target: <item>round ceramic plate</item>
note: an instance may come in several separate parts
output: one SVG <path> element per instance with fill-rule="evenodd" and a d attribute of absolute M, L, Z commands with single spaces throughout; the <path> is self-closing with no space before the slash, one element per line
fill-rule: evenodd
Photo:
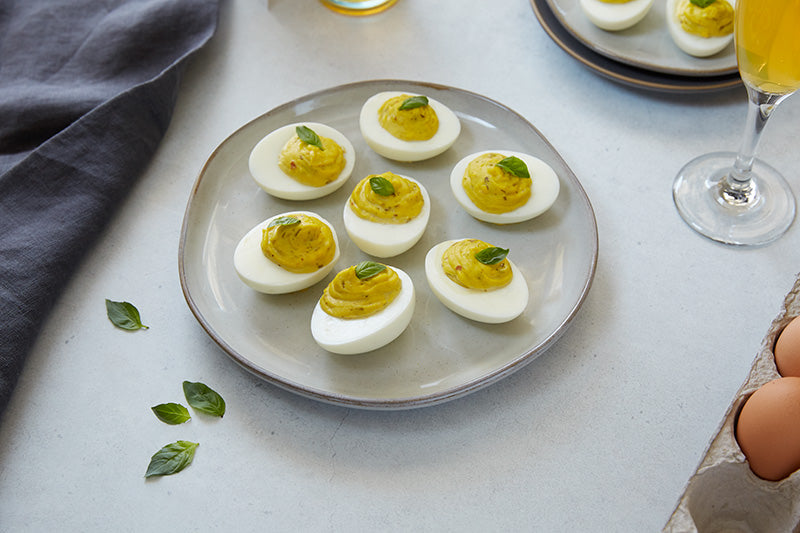
<path fill-rule="evenodd" d="M 222 142 L 206 162 L 196 182 L 184 216 L 179 253 L 180 281 L 189 307 L 208 334 L 240 365 L 271 383 L 311 398 L 348 406 L 377 409 L 402 409 L 436 404 L 472 392 L 505 377 L 543 353 L 567 329 L 586 296 L 594 276 L 598 251 L 597 230 L 593 209 L 579 181 L 546 139 L 525 119 L 503 105 L 476 94 L 444 86 L 397 80 L 376 80 L 335 87 L 291 101 L 251 121 Z M 364 355 L 333 355 L 316 345 L 309 330 L 312 310 L 326 284 L 341 269 L 369 258 L 349 240 L 342 222 L 343 206 L 356 182 L 368 175 L 389 170 L 422 181 L 431 195 L 432 212 L 426 232 L 414 248 L 397 257 L 380 261 L 407 271 L 416 287 L 416 310 L 408 328 L 391 344 Z M 248 230 L 273 214 L 302 209 L 314 211 L 333 223 L 340 238 L 341 258 L 331 274 L 321 282 L 301 292 L 285 295 L 267 295 L 254 292 L 238 279 L 232 261 L 235 245 Z M 529 284 L 530 296 L 526 311 L 513 321 L 498 325 L 482 324 L 457 316 L 440 303 L 429 289 L 424 272 L 424 258 L 429 249 L 445 239 L 476 237 L 510 249 L 510 255 Z M 299 202 L 276 199 L 261 191 L 248 172 L 248 155 L 258 141 L 277 127 L 302 121 L 326 123 L 344 133 L 354 145 L 357 158 L 353 175 L 342 189 L 323 199 Z M 504 149 L 530 153 L 552 165 L 561 181 L 561 192 L 552 209 L 534 220 L 500 227 L 475 220 L 458 206 L 449 188 L 449 170 L 464 156 L 483 149 Z M 376 92 L 397 90 L 425 94 L 449 106 L 460 118 L 463 131 L 453 147 L 435 158 L 421 162 L 403 164 L 384 159 L 367 147 L 358 129 L 360 105 Z"/>
<path fill-rule="evenodd" d="M 717 54 L 706 58 L 696 58 L 681 51 L 673 42 L 666 27 L 665 1 L 656 0 L 644 19 L 629 29 L 616 32 L 605 31 L 591 23 L 582 11 L 579 4 L 580 0 L 546 0 L 553 13 L 564 27 L 585 46 L 599 54 L 619 62 L 651 71 L 684 76 L 716 76 L 737 73 L 737 64 L 733 43 Z"/>
<path fill-rule="evenodd" d="M 713 92 L 741 86 L 741 79 L 737 73 L 715 76 L 678 76 L 635 67 L 627 64 L 615 61 L 588 48 L 563 27 L 549 6 L 547 0 L 530 0 L 534 12 L 542 27 L 554 42 L 572 57 L 602 76 L 629 86 L 662 92 L 679 93 L 694 93 Z"/>

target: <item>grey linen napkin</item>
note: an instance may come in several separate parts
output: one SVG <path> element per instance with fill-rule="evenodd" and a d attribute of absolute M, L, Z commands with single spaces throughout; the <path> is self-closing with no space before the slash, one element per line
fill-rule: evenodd
<path fill-rule="evenodd" d="M 210 39 L 216 27 L 219 0 L 0 0 L 0 418 L 4 411 L 37 334 L 54 301 L 87 250 L 113 214 L 114 209 L 149 162 L 170 122 L 185 59 Z"/>

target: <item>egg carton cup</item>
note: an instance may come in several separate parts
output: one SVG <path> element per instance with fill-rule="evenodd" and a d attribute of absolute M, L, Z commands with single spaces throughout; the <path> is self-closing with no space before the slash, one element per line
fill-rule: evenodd
<path fill-rule="evenodd" d="M 780 377 L 774 361 L 773 347 L 778 335 L 791 320 L 800 314 L 800 273 L 792 289 L 785 298 L 782 310 L 773 321 L 764 339 L 747 378 L 738 391 L 696 470 L 687 483 L 685 490 L 662 533 L 710 533 L 735 532 L 748 533 L 777 532 L 800 533 L 800 470 L 779 481 L 768 481 L 760 478 L 752 472 L 735 438 L 735 423 L 741 408 L 750 395 L 767 382 Z"/>

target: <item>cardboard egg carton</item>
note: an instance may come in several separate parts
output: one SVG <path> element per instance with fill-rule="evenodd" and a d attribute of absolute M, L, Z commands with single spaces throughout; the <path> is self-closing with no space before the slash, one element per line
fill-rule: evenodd
<path fill-rule="evenodd" d="M 800 471 L 796 471 L 788 477 L 776 482 L 763 480 L 752 472 L 736 440 L 734 432 L 737 415 L 750 395 L 767 382 L 780 377 L 774 361 L 773 347 L 778 335 L 793 317 L 800 315 L 800 274 L 785 299 L 783 309 L 771 324 L 747 378 L 738 391 L 717 432 L 711 441 L 695 473 L 691 476 L 674 512 L 664 528 L 663 533 L 710 533 L 735 532 L 750 533 L 773 532 L 800 533 Z"/>

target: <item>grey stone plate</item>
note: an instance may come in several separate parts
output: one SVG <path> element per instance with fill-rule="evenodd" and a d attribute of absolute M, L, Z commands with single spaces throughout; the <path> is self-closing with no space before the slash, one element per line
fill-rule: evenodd
<path fill-rule="evenodd" d="M 528 121 L 503 105 L 479 95 L 450 87 L 400 80 L 375 80 L 340 86 L 311 94 L 280 106 L 249 122 L 221 143 L 205 163 L 191 193 L 184 218 L 179 251 L 180 280 L 187 303 L 201 325 L 226 354 L 249 371 L 274 384 L 305 396 L 336 404 L 372 409 L 407 409 L 435 404 L 459 397 L 502 379 L 543 353 L 565 332 L 588 294 L 595 272 L 598 249 L 597 227 L 592 206 L 579 181 L 552 146 Z M 369 258 L 350 241 L 342 224 L 342 208 L 356 182 L 367 175 L 389 170 L 412 177 L 424 183 L 432 198 L 432 213 L 426 232 L 414 248 L 394 258 L 381 261 L 407 271 L 416 287 L 416 310 L 408 328 L 395 341 L 382 348 L 363 355 L 332 355 L 316 345 L 310 333 L 310 316 L 323 289 L 337 271 Z M 340 238 L 341 258 L 327 279 L 301 292 L 279 296 L 256 293 L 241 282 L 234 271 L 232 258 L 235 245 L 250 228 L 273 214 L 300 209 L 314 211 L 333 223 Z M 529 283 L 530 295 L 526 311 L 513 321 L 498 325 L 481 324 L 463 318 L 446 309 L 430 291 L 424 273 L 424 256 L 431 247 L 445 239 L 475 237 L 511 249 L 510 255 Z M 275 199 L 262 191 L 248 174 L 248 156 L 255 143 L 281 125 L 304 121 L 324 122 L 345 134 L 354 145 L 357 158 L 352 178 L 338 191 L 319 200 L 296 202 Z M 536 219 L 504 227 L 476 221 L 458 206 L 449 188 L 449 170 L 464 156 L 483 149 L 505 149 L 530 153 L 552 165 L 561 180 L 561 192 L 553 208 Z M 398 163 L 382 158 L 366 146 L 358 127 L 359 108 L 370 95 L 387 90 L 401 90 L 429 95 L 450 107 L 460 118 L 463 131 L 453 147 L 435 158 L 417 163 Z"/>

